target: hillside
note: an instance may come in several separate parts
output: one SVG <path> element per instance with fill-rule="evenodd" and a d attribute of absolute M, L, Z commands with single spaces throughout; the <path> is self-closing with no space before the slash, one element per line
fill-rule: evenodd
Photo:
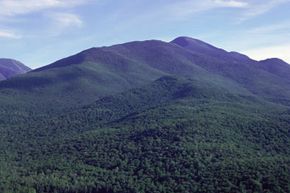
<path fill-rule="evenodd" d="M 193 80 L 166 76 L 144 87 L 123 92 L 117 95 L 105 97 L 89 105 L 58 116 L 41 119 L 20 125 L 2 127 L 1 147 L 6 148 L 6 152 L 1 152 L 1 156 L 9 160 L 9 172 L 2 169 L 2 184 L 0 188 L 9 190 L 13 187 L 15 192 L 26 190 L 41 192 L 60 192 L 64 193 L 75 192 L 186 192 L 289 192 L 289 158 L 290 148 L 288 132 L 290 128 L 289 120 L 290 114 L 285 107 L 277 106 L 254 97 L 238 95 L 217 87 Z"/>
<path fill-rule="evenodd" d="M 182 192 L 215 193 L 234 193 L 251 192 L 284 193 L 289 192 L 290 176 L 290 90 L 290 68 L 288 64 L 278 59 L 270 59 L 263 61 L 255 61 L 244 55 L 236 52 L 229 52 L 206 43 L 189 37 L 180 37 L 170 42 L 165 42 L 156 40 L 138 41 L 105 47 L 89 49 L 21 75 L 0 82 L 0 193 L 11 193 L 149 193 L 153 192 L 170 193 Z"/>
<path fill-rule="evenodd" d="M 20 62 L 12 59 L 0 58 L 0 81 L 3 80 L 10 78 L 16 75 L 25 73 L 31 70 L 31 69 Z"/>

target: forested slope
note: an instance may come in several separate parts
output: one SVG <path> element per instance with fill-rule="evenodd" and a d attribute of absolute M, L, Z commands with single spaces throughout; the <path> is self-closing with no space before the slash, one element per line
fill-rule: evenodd
<path fill-rule="evenodd" d="M 1 146 L 7 151 L 1 152 L 1 157 L 8 160 L 10 171 L 2 169 L 2 177 L 6 176 L 1 185 L 2 190 L 18 192 L 34 191 L 39 192 L 264 192 L 289 192 L 289 130 L 290 126 L 289 122 L 290 114 L 284 106 L 277 106 L 254 97 L 239 95 L 217 88 L 212 88 L 208 85 L 187 79 L 180 79 L 173 77 L 164 77 L 143 88 L 128 91 L 114 96 L 101 99 L 92 104 L 63 115 L 33 122 L 23 125 L 15 125 L 8 130 L 2 130 Z M 3 159 L 2 168 L 6 164 Z"/>
<path fill-rule="evenodd" d="M 25 74 L 0 82 L 0 193 L 119 193 L 123 192 L 142 193 L 160 192 L 164 193 L 177 192 L 220 193 L 247 192 L 290 193 L 290 102 L 289 80 L 290 68 L 288 64 L 278 59 L 255 61 L 239 53 L 225 51 L 193 38 L 181 37 L 169 43 L 155 40 L 131 42 L 107 47 L 92 48 Z"/>

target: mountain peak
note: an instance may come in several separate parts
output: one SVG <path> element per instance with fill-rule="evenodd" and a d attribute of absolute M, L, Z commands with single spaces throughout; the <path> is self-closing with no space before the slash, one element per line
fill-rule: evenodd
<path fill-rule="evenodd" d="M 289 65 L 289 64 L 281 59 L 277 58 L 269 58 L 267 59 L 259 61 L 262 63 L 272 63 L 285 65 L 285 64 Z"/>
<path fill-rule="evenodd" d="M 290 76 L 290 65 L 284 61 L 278 58 L 271 58 L 267 59 L 264 60 L 260 61 L 259 62 L 260 68 L 271 73 L 273 73 L 279 76 L 280 77 L 284 77 L 282 78 L 288 79 Z"/>
<path fill-rule="evenodd" d="M 201 54 L 207 54 L 215 56 L 225 55 L 224 54 L 228 52 L 224 50 L 216 47 L 212 45 L 197 39 L 191 38 L 192 37 L 180 36 L 182 37 L 178 37 L 170 42 L 186 49 L 192 52 L 198 53 Z"/>
<path fill-rule="evenodd" d="M 193 45 L 197 46 L 201 46 L 205 48 L 207 47 L 208 48 L 215 48 L 215 47 L 207 43 L 197 39 L 185 36 L 182 36 L 178 37 L 171 41 L 170 43 L 173 43 L 183 47 L 191 46 Z"/>
<path fill-rule="evenodd" d="M 183 36 L 177 38 L 170 42 L 186 49 L 191 52 L 193 52 L 199 54 L 206 55 L 217 58 L 221 60 L 226 60 L 235 63 L 238 61 L 243 62 L 251 60 L 248 56 L 242 54 L 237 52 L 229 52 L 223 49 L 219 48 L 207 43 L 200 40 L 189 37 Z"/>

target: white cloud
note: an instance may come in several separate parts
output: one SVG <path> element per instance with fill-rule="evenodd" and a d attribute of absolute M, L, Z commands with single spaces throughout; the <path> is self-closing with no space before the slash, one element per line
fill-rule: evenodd
<path fill-rule="evenodd" d="M 15 33 L 11 31 L 5 30 L 0 30 L 0 38 L 13 39 L 19 39 L 22 37 L 20 36 Z"/>
<path fill-rule="evenodd" d="M 216 5 L 214 6 L 221 7 L 237 8 L 244 8 L 248 6 L 248 3 L 244 1 L 232 0 L 215 0 L 212 2 Z"/>
<path fill-rule="evenodd" d="M 288 2 L 290 2 L 290 0 L 252 0 L 254 1 L 249 1 L 249 5 L 245 12 L 242 15 L 240 19 L 242 21 L 247 20 L 254 17 L 264 14 L 270 11 L 274 8 Z"/>
<path fill-rule="evenodd" d="M 290 2 L 290 0 L 201 0 L 203 1 L 197 0 L 182 0 L 175 3 L 169 5 L 170 14 L 176 17 L 184 17 L 191 16 L 198 13 L 208 11 L 215 9 L 223 8 L 232 9 L 239 9 L 239 12 L 236 12 L 241 15 L 238 17 L 238 21 L 244 21 L 252 18 L 266 13 L 270 11 L 274 8 Z"/>
<path fill-rule="evenodd" d="M 75 27 L 82 27 L 83 22 L 78 15 L 71 13 L 67 13 L 68 10 L 72 11 L 71 8 L 88 3 L 93 1 L 91 0 L 0 0 L 0 24 L 2 23 L 3 26 L 11 26 L 11 21 L 16 21 L 22 23 L 28 20 L 24 19 L 32 20 L 35 18 L 27 17 L 22 17 L 31 14 L 37 14 L 38 16 L 37 21 L 42 21 L 47 24 L 43 28 L 50 28 L 45 30 L 50 34 L 54 34 L 54 36 L 63 32 L 66 28 Z M 12 38 L 19 38 L 20 36 L 9 31 L 1 31 L 1 37 Z M 31 34 L 26 33 L 23 37 L 31 36 Z M 39 26 L 38 31 L 42 31 L 41 26 Z M 13 28 L 17 29 L 16 24 Z"/>
<path fill-rule="evenodd" d="M 290 48 L 290 44 L 286 44 L 282 45 L 276 45 L 267 47 L 263 47 L 247 50 L 241 52 L 244 53 L 251 57 L 252 58 L 257 60 L 261 60 L 269 58 L 279 58 L 284 60 L 289 63 L 290 63 L 290 51 L 289 53 Z"/>
<path fill-rule="evenodd" d="M 56 23 L 54 24 L 61 28 L 76 27 L 81 27 L 83 23 L 79 16 L 71 13 L 54 13 L 49 15 L 49 17 Z"/>
<path fill-rule="evenodd" d="M 0 15 L 3 16 L 14 16 L 36 12 L 48 9 L 56 8 L 60 8 L 73 7 L 84 3 L 88 1 L 86 0 L 0 0 Z"/>
<path fill-rule="evenodd" d="M 170 14 L 175 16 L 176 17 L 183 17 L 190 16 L 194 14 L 202 12 L 220 8 L 238 8 L 240 9 L 248 7 L 248 3 L 244 1 L 236 0 L 204 0 L 200 1 L 194 0 L 187 0 L 185 1 L 180 1 L 169 6 L 169 10 Z"/>
<path fill-rule="evenodd" d="M 70 32 L 72 28 L 80 28 L 83 26 L 83 22 L 81 18 L 77 15 L 72 13 L 63 13 L 56 12 L 52 12 L 45 14 L 45 16 L 49 21 L 46 25 L 43 32 L 40 34 L 46 34 L 46 36 L 50 36 L 53 37 L 61 35 L 67 32 Z"/>

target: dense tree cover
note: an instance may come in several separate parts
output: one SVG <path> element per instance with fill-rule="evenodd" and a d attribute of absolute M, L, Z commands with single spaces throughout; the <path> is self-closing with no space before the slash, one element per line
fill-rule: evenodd
<path fill-rule="evenodd" d="M 12 111 L 8 114 L 4 112 L 0 119 L 1 128 L 0 147 L 0 192 L 7 193 L 83 193 L 136 192 L 141 193 L 162 192 L 167 193 L 174 192 L 222 192 L 273 192 L 290 192 L 290 142 L 289 138 L 290 124 L 290 112 L 287 107 L 275 105 L 253 96 L 245 96 L 229 93 L 225 90 L 195 81 L 166 77 L 160 79 L 149 85 L 139 89 L 135 89 L 116 95 L 103 98 L 90 105 L 57 113 L 47 111 L 37 114 L 33 113 L 34 109 L 25 108 Z M 12 118 L 12 114 L 20 114 L 19 118 Z M 9 106 L 5 111 L 9 112 Z"/>

